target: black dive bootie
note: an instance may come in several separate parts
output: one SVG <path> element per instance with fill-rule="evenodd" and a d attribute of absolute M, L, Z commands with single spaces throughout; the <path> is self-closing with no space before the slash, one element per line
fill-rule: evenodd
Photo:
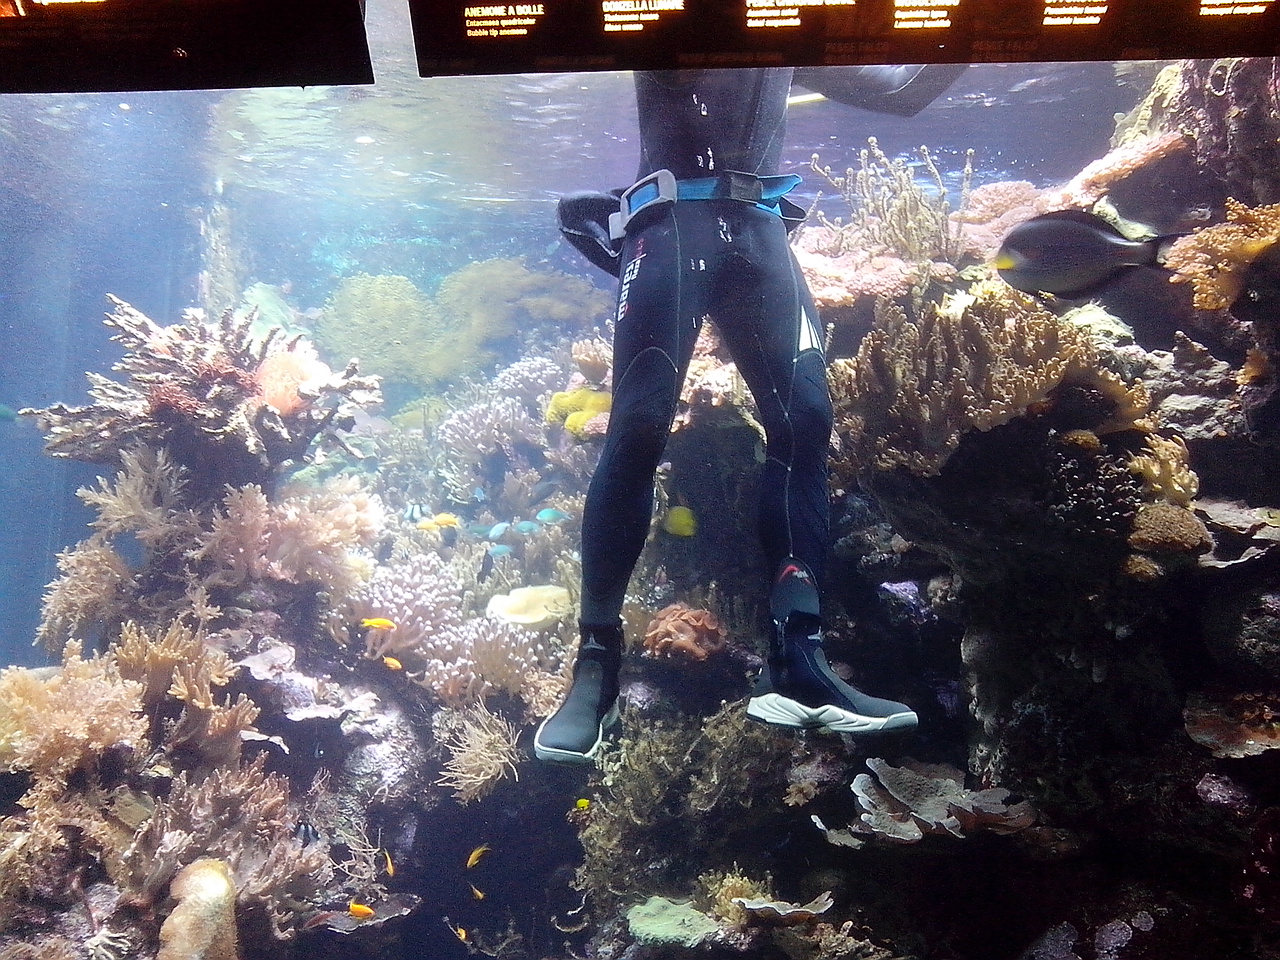
<path fill-rule="evenodd" d="M 776 581 L 770 603 L 774 630 L 767 663 L 755 685 L 747 709 L 749 718 L 777 726 L 804 729 L 824 728 L 840 733 L 863 734 L 911 729 L 917 725 L 917 715 L 905 704 L 866 695 L 832 673 L 823 651 L 817 591 L 807 567 L 795 560 L 784 563 Z"/>
<path fill-rule="evenodd" d="M 618 678 L 623 648 L 623 633 L 620 625 L 597 627 L 581 625 L 582 638 L 575 665 L 572 686 L 565 700 L 553 715 L 544 720 L 537 730 L 534 741 L 535 756 L 541 760 L 573 764 L 588 764 L 594 762 L 606 731 L 617 719 Z"/>

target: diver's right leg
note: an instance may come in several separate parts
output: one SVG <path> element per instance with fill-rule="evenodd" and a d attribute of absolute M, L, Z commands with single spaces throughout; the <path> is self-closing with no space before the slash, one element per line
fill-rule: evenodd
<path fill-rule="evenodd" d="M 593 763 L 605 732 L 617 717 L 618 674 L 623 650 L 621 611 L 631 573 L 648 536 L 652 513 L 653 475 L 663 453 L 677 405 L 679 390 L 700 325 L 693 297 L 682 296 L 680 234 L 673 214 L 629 239 L 624 250 L 615 327 L 613 396 L 604 448 L 589 487 L 583 517 L 582 542 L 581 640 L 571 690 L 560 708 L 540 726 L 534 739 L 537 758 L 566 763 Z"/>

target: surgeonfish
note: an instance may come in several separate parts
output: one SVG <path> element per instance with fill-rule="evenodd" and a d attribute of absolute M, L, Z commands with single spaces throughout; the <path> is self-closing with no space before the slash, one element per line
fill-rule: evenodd
<path fill-rule="evenodd" d="M 994 261 L 1000 276 L 1011 286 L 1026 293 L 1047 293 L 1070 299 L 1081 298 L 1094 292 L 1127 268 L 1159 264 L 1161 256 L 1174 235 L 1142 240 L 1131 240 L 1101 217 L 1082 211 L 1057 211 L 1032 218 L 1018 225 L 1006 235 Z"/>
<path fill-rule="evenodd" d="M 685 505 L 674 505 L 668 510 L 662 522 L 663 529 L 669 534 L 680 537 L 692 537 L 697 532 L 697 520 L 693 511 Z"/>
<path fill-rule="evenodd" d="M 492 848 L 487 844 L 482 844 L 472 850 L 467 859 L 466 864 L 466 869 L 471 869 L 475 867 Z"/>

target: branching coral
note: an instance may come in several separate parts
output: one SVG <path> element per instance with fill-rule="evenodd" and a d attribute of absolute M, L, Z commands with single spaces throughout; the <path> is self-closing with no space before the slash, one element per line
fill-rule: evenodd
<path fill-rule="evenodd" d="M 1014 833 L 1035 823 L 1038 816 L 1028 801 L 1006 804 L 1010 792 L 1002 788 L 992 788 L 976 791 L 965 789 L 963 772 L 943 764 L 922 764 L 910 760 L 897 768 L 878 758 L 868 758 L 867 765 L 875 776 L 860 774 L 854 780 L 852 788 L 863 811 L 859 822 L 851 825 L 855 832 L 869 833 L 897 842 L 917 842 L 927 833 L 962 837 L 977 830 L 987 830 L 998 833 Z"/>
<path fill-rule="evenodd" d="M 401 659 L 416 680 L 449 704 L 461 705 L 478 700 L 498 689 L 522 697 L 540 685 L 531 680 L 560 675 L 562 656 L 550 642 L 518 627 L 485 618 L 466 618 L 460 584 L 436 554 L 418 554 L 405 562 L 378 568 L 369 584 L 353 602 L 355 618 L 386 618 L 396 625 L 392 628 L 369 627 L 365 636 L 367 658 L 391 655 Z"/>
<path fill-rule="evenodd" d="M 656 657 L 678 657 L 695 661 L 703 661 L 725 649 L 728 641 L 727 632 L 713 612 L 697 609 L 678 601 L 662 609 L 654 616 L 644 634 L 643 644 L 646 654 Z"/>
<path fill-rule="evenodd" d="M 1229 197 L 1226 201 L 1226 221 L 1199 230 L 1174 242 L 1165 259 L 1165 266 L 1174 271 L 1171 282 L 1191 282 L 1194 290 L 1193 303 L 1198 310 L 1217 310 L 1229 308 L 1243 289 L 1245 271 L 1256 258 L 1280 239 L 1280 203 L 1252 208 Z"/>
<path fill-rule="evenodd" d="M 816 153 L 811 159 L 811 168 L 836 188 L 849 205 L 852 215 L 849 224 L 826 223 L 840 235 L 841 243 L 831 254 L 837 255 L 867 244 L 913 262 L 940 259 L 957 262 L 960 250 L 958 233 L 954 233 L 949 218 L 951 211 L 947 189 L 928 149 L 922 146 L 918 153 L 930 178 L 932 190 L 927 190 L 916 181 L 912 168 L 904 159 L 891 160 L 880 148 L 876 139 L 872 136 L 860 154 L 858 170 L 848 169 L 843 177 L 834 174 L 830 167 L 821 166 Z M 961 193 L 961 207 L 965 205 L 972 173 L 972 150 L 967 153 Z"/>
<path fill-rule="evenodd" d="M 51 673 L 13 666 L 0 673 L 0 767 L 11 772 L 30 771 L 45 783 L 60 786 L 77 770 L 92 771 L 105 750 L 119 744 L 134 750 L 144 749 L 147 722 L 142 718 L 142 684 L 122 678 L 112 654 L 84 659 L 77 643 L 67 644 L 62 667 Z"/>
<path fill-rule="evenodd" d="M 972 298 L 954 300 L 950 307 L 928 309 L 918 321 L 909 321 L 901 308 L 889 304 L 881 312 L 880 326 L 865 337 L 855 359 L 835 361 L 831 367 L 832 393 L 845 468 L 890 470 L 902 465 L 918 476 L 935 476 L 968 431 L 987 431 L 1024 413 L 1065 382 L 1090 384 L 1118 402 L 1115 416 L 1098 430 L 1130 428 L 1146 411 L 1146 396 L 1140 386 L 1126 388 L 1118 378 L 1096 365 L 1096 349 L 1086 332 L 1055 317 L 1028 297 L 995 280 L 976 284 Z"/>
<path fill-rule="evenodd" d="M 127 352 L 112 368 L 125 376 L 121 381 L 89 372 L 91 404 L 75 408 L 61 404 L 22 412 L 36 418 L 47 434 L 46 451 L 52 455 L 100 463 L 114 463 L 124 451 L 144 446 L 166 450 L 174 461 L 186 469 L 197 500 L 225 484 L 271 483 L 283 464 L 302 459 L 317 440 L 341 443 L 332 431 L 357 409 L 380 401 L 377 378 L 359 376 L 354 362 L 341 374 L 321 378 L 305 343 L 297 338 L 281 343 L 274 333 L 260 342 L 250 336 L 251 317 L 238 318 L 228 311 L 219 322 L 207 322 L 195 313 L 188 313 L 183 322 L 164 328 L 122 300 L 110 297 L 114 309 L 105 320 Z M 275 409 L 264 394 L 259 369 L 267 363 L 272 395 L 278 400 L 286 391 L 285 354 L 297 354 L 295 394 L 282 404 L 290 410 Z"/>
<path fill-rule="evenodd" d="M 436 784 L 452 789 L 455 797 L 464 804 L 486 797 L 509 772 L 513 778 L 518 779 L 516 767 L 519 757 L 517 744 L 518 732 L 514 726 L 479 703 L 467 709 L 445 733 L 443 741 L 450 755 L 444 766 L 444 772 Z"/>
<path fill-rule="evenodd" d="M 216 770 L 200 783 L 179 775 L 125 855 L 117 882 L 142 903 L 156 904 L 183 867 L 207 856 L 225 862 L 234 878 L 238 905 L 243 909 L 260 912 L 268 918 L 277 936 L 288 936 L 297 916 L 320 898 L 333 873 L 325 843 L 306 844 L 295 835 L 296 816 L 290 810 L 287 780 L 265 772 L 263 755 L 243 767 Z"/>
<path fill-rule="evenodd" d="M 48 585 L 42 599 L 42 615 L 35 640 L 47 648 L 54 648 L 71 637 L 117 620 L 126 602 L 132 580 L 132 572 L 127 562 L 111 545 L 99 537 L 92 537 L 57 555 L 57 564 L 60 576 Z"/>
<path fill-rule="evenodd" d="M 272 503 L 256 484 L 226 491 L 221 514 L 217 514 L 189 556 L 213 566 L 205 582 L 211 587 L 236 587 L 253 580 L 275 579 L 289 583 L 318 583 L 339 603 L 366 579 L 371 563 L 367 553 L 382 533 L 386 515 L 377 497 L 370 494 L 354 476 L 334 479 L 317 491 L 301 487 L 289 488 L 281 499 Z"/>

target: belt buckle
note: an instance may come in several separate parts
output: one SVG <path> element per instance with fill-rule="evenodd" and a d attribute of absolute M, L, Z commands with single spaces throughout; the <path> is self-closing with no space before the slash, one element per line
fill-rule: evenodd
<path fill-rule="evenodd" d="M 738 171 L 726 171 L 723 176 L 729 199 L 751 203 L 761 203 L 763 195 L 763 185 L 760 177 L 749 173 Z"/>
<path fill-rule="evenodd" d="M 673 174 L 668 169 L 659 169 L 639 180 L 621 194 L 619 202 L 619 211 L 610 215 L 609 220 L 610 236 L 612 240 L 620 240 L 625 237 L 628 224 L 643 211 L 657 204 L 674 202 L 678 196 L 677 182 Z"/>

